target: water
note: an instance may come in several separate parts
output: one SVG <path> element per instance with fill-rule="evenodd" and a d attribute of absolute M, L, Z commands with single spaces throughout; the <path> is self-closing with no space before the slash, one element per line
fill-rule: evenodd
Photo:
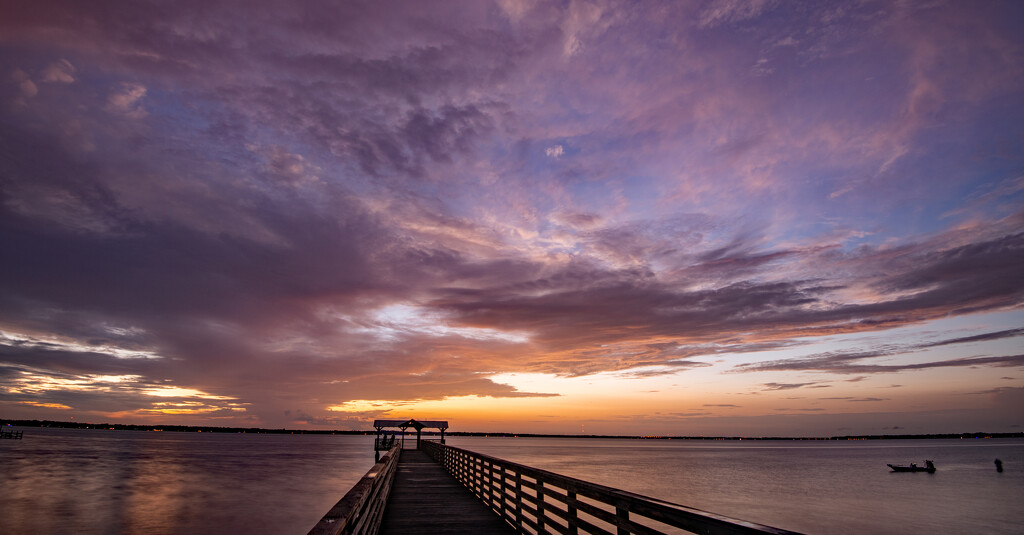
<path fill-rule="evenodd" d="M 450 437 L 449 444 L 590 481 L 734 517 L 812 534 L 936 532 L 940 533 L 1021 533 L 1024 515 L 1024 439 L 815 442 L 752 442 Z M 305 533 L 372 465 L 372 436 L 222 434 L 45 429 L 27 428 L 24 440 L 0 440 L 0 533 L 162 534 Z M 934 474 L 894 474 L 884 465 L 933 459 L 939 470 Z M 1004 473 L 995 472 L 994 458 L 1004 461 Z"/>
<path fill-rule="evenodd" d="M 1022 533 L 1024 522 L 1024 439 L 841 441 L 716 441 L 492 438 L 453 437 L 448 444 L 573 477 L 749 521 L 811 534 L 998 533 Z M 937 473 L 892 473 L 885 464 L 923 463 L 926 458 L 936 461 Z M 997 474 L 993 460 L 1003 460 L 1005 472 Z"/>
<path fill-rule="evenodd" d="M 23 440 L 0 440 L 0 533 L 153 534 L 306 533 L 373 464 L 372 436 L 192 433 L 26 428 Z"/>

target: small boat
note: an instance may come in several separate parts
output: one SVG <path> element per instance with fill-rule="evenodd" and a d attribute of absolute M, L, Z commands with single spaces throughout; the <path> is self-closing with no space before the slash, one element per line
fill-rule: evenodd
<path fill-rule="evenodd" d="M 915 463 L 912 463 L 908 466 L 887 464 L 892 470 L 894 472 L 920 472 L 935 473 L 936 468 L 931 460 L 926 460 L 924 467 L 919 466 Z"/>

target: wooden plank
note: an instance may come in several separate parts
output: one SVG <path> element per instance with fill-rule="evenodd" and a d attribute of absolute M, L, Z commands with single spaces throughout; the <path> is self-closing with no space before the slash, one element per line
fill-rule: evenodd
<path fill-rule="evenodd" d="M 434 534 L 512 534 L 516 531 L 444 470 L 442 466 L 421 451 L 405 450 L 402 454 L 379 533 L 383 535 Z"/>

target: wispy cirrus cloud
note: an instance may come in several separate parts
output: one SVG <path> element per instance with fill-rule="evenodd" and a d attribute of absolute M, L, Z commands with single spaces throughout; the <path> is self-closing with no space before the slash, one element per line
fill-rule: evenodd
<path fill-rule="evenodd" d="M 883 364 L 873 363 L 872 359 L 885 358 L 917 352 L 930 348 L 1012 338 L 1024 335 L 1024 329 L 1009 329 L 964 337 L 952 338 L 931 342 L 888 347 L 865 351 L 844 351 L 815 354 L 807 357 L 739 364 L 735 367 L 735 371 L 819 371 L 832 373 L 851 374 L 893 373 L 901 371 L 937 368 L 983 366 L 1012 367 L 1024 365 L 1024 355 L 990 356 L 978 356 L 923 362 L 904 362 L 896 364 Z"/>

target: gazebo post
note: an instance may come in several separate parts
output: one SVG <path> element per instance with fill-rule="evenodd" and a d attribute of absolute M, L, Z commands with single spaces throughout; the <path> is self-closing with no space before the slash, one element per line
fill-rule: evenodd
<path fill-rule="evenodd" d="M 379 447 L 381 437 L 382 427 L 376 427 L 377 433 L 375 441 L 374 449 L 375 455 L 375 463 L 380 461 L 379 451 L 378 447 Z"/>

